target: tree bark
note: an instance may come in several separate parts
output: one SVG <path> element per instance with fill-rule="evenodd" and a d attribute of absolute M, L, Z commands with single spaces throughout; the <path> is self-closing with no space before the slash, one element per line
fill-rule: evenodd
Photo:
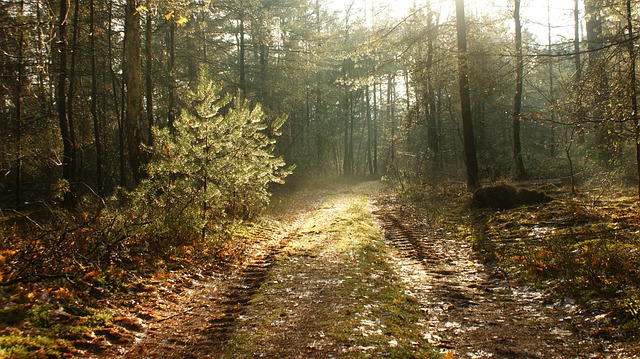
<path fill-rule="evenodd" d="M 378 102 L 377 98 L 378 98 L 377 84 L 374 80 L 373 89 L 373 161 L 374 175 L 378 175 L 379 172 L 378 167 L 378 107 Z"/>
<path fill-rule="evenodd" d="M 76 78 L 76 64 L 78 48 L 79 20 L 78 22 L 79 12 L 79 1 L 75 0 L 74 5 L 73 30 L 71 53 L 71 61 L 69 74 L 68 78 L 69 86 L 67 98 L 67 118 L 69 129 L 69 136 L 72 144 L 70 164 L 72 180 L 69 187 L 73 190 L 77 178 L 79 178 L 77 171 L 78 168 L 77 163 L 78 158 L 77 154 L 78 152 L 75 125 L 74 106 Z"/>
<path fill-rule="evenodd" d="M 56 88 L 56 100 L 58 120 L 63 144 L 63 151 L 61 164 L 62 168 L 62 179 L 71 184 L 73 180 L 73 173 L 71 164 L 73 153 L 73 144 L 70 135 L 67 113 L 66 88 L 67 74 L 67 39 L 66 24 L 68 12 L 67 1 L 60 1 L 60 10 L 58 22 L 58 42 L 59 65 L 58 78 Z M 68 191 L 64 197 L 64 203 L 71 206 L 72 198 Z"/>
<path fill-rule="evenodd" d="M 147 143 L 149 146 L 153 146 L 153 135 L 152 130 L 155 125 L 155 122 L 153 108 L 153 64 L 152 37 L 152 24 L 153 26 L 151 11 L 148 10 L 146 18 L 145 39 L 146 70 L 145 72 L 146 76 L 145 80 L 146 84 L 146 112 L 148 124 L 148 134 Z M 151 0 L 147 0 L 147 9 L 151 8 Z"/>
<path fill-rule="evenodd" d="M 441 167 L 440 154 L 440 150 L 438 140 L 437 117 L 435 87 L 433 78 L 435 78 L 433 69 L 434 67 L 433 61 L 434 45 L 436 34 L 436 29 L 433 23 L 433 16 L 430 5 L 427 9 L 427 32 L 427 59 L 426 63 L 427 81 L 426 85 L 427 89 L 426 113 L 427 119 L 427 146 L 431 163 L 431 168 L 434 173 Z"/>
<path fill-rule="evenodd" d="M 90 51 L 91 73 L 91 101 L 90 105 L 93 123 L 94 137 L 96 156 L 96 181 L 99 196 L 103 194 L 102 161 L 102 145 L 100 135 L 100 128 L 97 110 L 97 72 L 96 65 L 95 30 L 95 18 L 94 20 L 95 7 L 94 0 L 90 0 Z"/>
<path fill-rule="evenodd" d="M 15 127 L 16 149 L 16 171 L 15 194 L 15 208 L 19 209 L 22 201 L 21 196 L 22 152 L 22 95 L 24 71 L 24 62 L 23 58 L 24 50 L 24 31 L 21 27 L 19 31 L 17 74 L 15 85 L 15 92 L 14 96 L 15 106 Z M 20 1 L 20 8 L 19 13 L 21 18 L 24 13 L 24 1 Z"/>
<path fill-rule="evenodd" d="M 636 54 L 633 23 L 633 16 L 631 4 L 631 0 L 627 0 L 626 3 L 627 30 L 628 30 L 628 50 L 630 59 L 629 63 L 630 75 L 629 82 L 630 80 L 630 93 L 632 122 L 634 126 L 635 137 L 636 163 L 637 167 L 638 195 L 640 200 L 640 122 L 638 116 L 638 104 L 637 97 L 638 97 L 636 81 Z"/>
<path fill-rule="evenodd" d="M 169 30 L 170 30 L 169 37 L 169 67 L 168 71 L 169 75 L 169 83 L 168 126 L 170 130 L 174 131 L 174 123 L 176 118 L 175 111 L 175 93 L 176 89 L 175 80 L 176 75 L 175 64 L 175 21 L 172 19 L 170 19 Z"/>
<path fill-rule="evenodd" d="M 246 91 L 246 86 L 245 63 L 245 42 L 244 5 L 242 0 L 240 3 L 241 8 L 240 11 L 240 20 L 239 48 L 239 87 L 241 95 L 244 96 Z"/>
<path fill-rule="evenodd" d="M 522 41 L 522 31 L 520 15 L 520 0 L 514 0 L 514 11 L 513 15 L 515 23 L 515 38 L 516 60 L 516 85 L 514 97 L 514 106 L 512 116 L 512 129 L 514 172 L 514 178 L 517 180 L 524 180 L 527 176 L 523 161 L 520 133 L 521 132 L 520 123 L 522 119 L 521 112 L 522 107 L 523 85 L 524 66 L 523 62 Z"/>
<path fill-rule="evenodd" d="M 477 156 L 476 151 L 473 127 L 470 96 L 469 81 L 468 76 L 469 72 L 468 68 L 466 30 L 466 24 L 464 6 L 464 0 L 456 0 L 456 24 L 458 53 L 459 87 L 460 92 L 464 147 L 466 174 L 467 172 L 467 185 L 468 189 L 473 190 L 480 186 L 478 174 Z"/>
<path fill-rule="evenodd" d="M 600 7 L 596 0 L 585 0 L 586 29 L 587 37 L 588 63 L 590 76 L 590 80 L 594 82 L 595 100 L 591 110 L 591 117 L 598 123 L 595 132 L 595 140 L 598 153 L 602 161 L 611 165 L 616 154 L 613 148 L 613 140 L 610 135 L 611 125 L 606 121 L 605 110 L 608 105 L 608 78 L 605 66 L 601 52 L 604 46 L 604 41 L 602 35 L 603 28 L 602 23 L 602 16 Z"/>
<path fill-rule="evenodd" d="M 138 3 L 134 0 L 127 0 L 125 16 L 124 57 L 124 82 L 127 90 L 125 124 L 125 130 L 127 142 L 128 157 L 134 181 L 137 185 L 143 176 L 141 146 L 142 83 L 141 56 L 141 36 L 140 15 L 137 9 Z"/>
<path fill-rule="evenodd" d="M 366 115 L 367 129 L 367 145 L 366 143 L 367 151 L 367 163 L 370 176 L 374 174 L 372 151 L 373 124 L 372 121 L 371 104 L 369 84 L 365 88 Z"/>

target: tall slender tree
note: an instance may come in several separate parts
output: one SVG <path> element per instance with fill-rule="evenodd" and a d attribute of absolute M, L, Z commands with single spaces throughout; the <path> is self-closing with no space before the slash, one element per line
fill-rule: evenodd
<path fill-rule="evenodd" d="M 456 0 L 456 26 L 458 54 L 458 77 L 461 105 L 465 162 L 467 178 L 467 187 L 472 190 L 480 186 L 476 151 L 472 119 L 469 80 L 466 25 L 464 0 Z"/>
<path fill-rule="evenodd" d="M 103 158 L 101 137 L 100 135 L 101 131 L 97 108 L 97 85 L 96 50 L 96 39 L 95 12 L 95 0 L 90 0 L 90 17 L 89 21 L 90 31 L 90 52 L 91 74 L 91 101 L 90 105 L 93 124 L 94 141 L 96 153 L 96 181 L 99 195 L 103 195 L 103 186 L 104 184 L 102 168 L 103 166 L 102 162 Z"/>
<path fill-rule="evenodd" d="M 635 38 L 631 0 L 626 0 L 627 31 L 628 36 L 627 43 L 629 62 L 629 94 L 631 106 L 631 120 L 634 127 L 634 135 L 638 186 L 638 195 L 640 199 L 640 122 L 638 116 L 638 99 L 636 67 L 637 50 L 635 48 Z"/>
<path fill-rule="evenodd" d="M 126 88 L 126 105 L 125 128 L 129 163 L 135 184 L 143 178 L 143 163 L 141 147 L 142 142 L 141 129 L 142 99 L 142 76 L 141 53 L 141 30 L 139 5 L 136 0 L 127 0 L 125 14 L 124 57 L 124 81 Z"/>
<path fill-rule="evenodd" d="M 522 30 L 520 12 L 520 0 L 514 0 L 514 7 L 513 16 L 515 24 L 515 39 L 516 61 L 516 86 L 514 94 L 513 110 L 512 115 L 512 130 L 513 150 L 514 172 L 514 179 L 521 180 L 527 177 L 523 161 L 521 140 L 520 131 L 521 133 L 520 123 L 522 119 L 522 104 L 523 88 L 524 68 L 522 44 Z"/>

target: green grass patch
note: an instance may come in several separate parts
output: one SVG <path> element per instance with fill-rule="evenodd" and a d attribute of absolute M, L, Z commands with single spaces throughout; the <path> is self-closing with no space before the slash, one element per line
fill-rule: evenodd
<path fill-rule="evenodd" d="M 33 358 L 60 358 L 65 357 L 65 354 L 70 352 L 72 349 L 67 341 L 39 335 L 34 336 L 28 335 L 22 335 L 18 330 L 10 333 L 0 336 L 0 358 L 22 359 Z"/>

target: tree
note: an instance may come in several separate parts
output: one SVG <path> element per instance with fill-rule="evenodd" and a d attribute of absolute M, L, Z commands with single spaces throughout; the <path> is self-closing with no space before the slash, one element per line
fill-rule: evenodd
<path fill-rule="evenodd" d="M 67 73 L 67 33 L 66 29 L 68 12 L 68 5 L 66 1 L 61 1 L 58 16 L 58 43 L 59 65 L 58 76 L 56 88 L 56 101 L 59 127 L 63 144 L 62 165 L 62 179 L 67 183 L 62 186 L 67 188 L 64 192 L 64 200 L 67 205 L 72 205 L 72 195 L 69 191 L 69 186 L 74 180 L 74 171 L 73 164 L 75 163 L 74 154 L 75 153 L 72 133 L 67 112 L 67 95 L 66 91 Z"/>
<path fill-rule="evenodd" d="M 96 43 L 95 8 L 95 0 L 90 0 L 90 25 L 90 52 L 91 74 L 91 112 L 93 123 L 94 140 L 96 153 L 96 179 L 98 191 L 99 194 L 104 195 L 103 190 L 104 182 L 102 169 L 103 167 L 103 157 L 102 144 L 100 132 L 101 132 L 97 108 L 98 95 L 97 86 L 98 86 L 96 60 Z"/>
<path fill-rule="evenodd" d="M 204 239 L 209 228 L 221 222 L 232 221 L 239 218 L 249 218 L 258 213 L 269 200 L 268 187 L 270 183 L 280 183 L 293 170 L 284 168 L 284 161 L 273 154 L 275 139 L 266 135 L 266 130 L 278 137 L 280 126 L 285 122 L 285 116 L 268 125 L 260 107 L 250 108 L 245 100 L 221 95 L 221 86 L 201 77 L 198 87 L 190 92 L 184 100 L 187 105 L 175 123 L 174 130 L 154 128 L 155 142 L 152 159 L 146 169 L 149 178 L 143 180 L 133 195 L 144 203 L 142 211 L 155 225 L 154 235 L 170 238 L 176 235 L 200 234 Z"/>
<path fill-rule="evenodd" d="M 515 23 L 515 38 L 516 60 L 516 86 L 514 94 L 514 104 L 512 116 L 513 157 L 514 163 L 514 176 L 516 180 L 521 180 L 527 177 L 523 161 L 521 140 L 520 135 L 520 122 L 522 119 L 522 113 L 523 77 L 524 67 L 522 45 L 522 29 L 520 15 L 520 0 L 514 0 L 514 9 L 513 16 Z"/>
<path fill-rule="evenodd" d="M 124 57 L 123 61 L 124 83 L 126 87 L 126 115 L 124 120 L 128 154 L 129 163 L 135 184 L 143 178 L 143 163 L 141 147 L 142 141 L 141 129 L 142 101 L 142 78 L 141 51 L 141 32 L 139 4 L 134 0 L 127 0 L 125 14 Z"/>
<path fill-rule="evenodd" d="M 635 47 L 635 36 L 633 24 L 633 15 L 632 11 L 631 0 L 626 0 L 627 35 L 628 34 L 627 44 L 629 60 L 629 94 L 631 109 L 631 121 L 633 128 L 634 135 L 633 137 L 635 144 L 636 163 L 638 184 L 638 195 L 640 198 L 640 122 L 638 116 L 638 99 L 636 68 L 636 61 L 637 53 Z"/>
<path fill-rule="evenodd" d="M 458 53 L 458 67 L 459 71 L 458 75 L 462 117 L 465 163 L 467 175 L 467 187 L 472 190 L 480 186 L 479 178 L 472 118 L 469 83 L 468 75 L 469 71 L 468 67 L 465 10 L 464 9 L 464 0 L 456 0 L 456 22 Z"/>

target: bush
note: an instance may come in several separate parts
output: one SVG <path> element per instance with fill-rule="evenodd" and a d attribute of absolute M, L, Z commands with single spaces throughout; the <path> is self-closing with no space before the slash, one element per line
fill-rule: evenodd
<path fill-rule="evenodd" d="M 284 169 L 284 161 L 272 155 L 275 142 L 267 133 L 277 136 L 285 118 L 278 118 L 270 124 L 266 123 L 264 114 L 259 106 L 252 108 L 244 101 L 220 94 L 220 86 L 202 79 L 196 90 L 188 94 L 185 102 L 187 106 L 173 128 L 154 129 L 153 157 L 147 168 L 148 177 L 130 194 L 129 201 L 142 212 L 138 214 L 143 223 L 149 223 L 154 235 L 188 238 L 203 234 L 208 230 L 218 230 L 222 224 L 241 218 L 254 217 L 269 201 L 268 185 L 273 182 L 282 182 L 292 169 Z"/>

